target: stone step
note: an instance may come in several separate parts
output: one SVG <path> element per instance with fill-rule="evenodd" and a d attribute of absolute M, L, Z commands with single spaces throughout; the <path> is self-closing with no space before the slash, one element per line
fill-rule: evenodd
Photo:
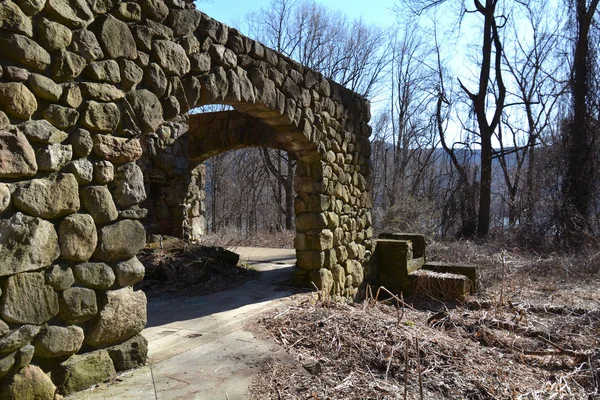
<path fill-rule="evenodd" d="M 412 295 L 427 296 L 444 300 L 453 300 L 464 301 L 470 291 L 471 282 L 466 276 L 456 274 L 435 272 L 423 269 L 420 269 L 409 274 L 409 279 L 412 284 Z"/>
<path fill-rule="evenodd" d="M 422 267 L 423 269 L 435 272 L 442 273 L 446 273 L 462 275 L 466 276 L 470 282 L 470 293 L 474 293 L 478 291 L 479 286 L 477 267 L 472 265 L 450 264 L 446 264 L 439 262 L 427 262 Z"/>

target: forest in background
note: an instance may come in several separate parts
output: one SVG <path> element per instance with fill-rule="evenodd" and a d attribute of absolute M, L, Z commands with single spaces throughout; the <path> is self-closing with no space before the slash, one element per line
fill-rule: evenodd
<path fill-rule="evenodd" d="M 313 0 L 272 0 L 269 6 L 246 16 L 237 29 L 370 99 L 372 106 L 372 178 L 374 232 L 394 230 L 420 232 L 440 238 L 473 237 L 485 238 L 503 236 L 520 246 L 539 247 L 549 243 L 573 249 L 595 242 L 600 231 L 600 109 L 598 0 L 438 0 L 400 1 L 396 5 L 397 24 L 391 27 L 377 26 L 350 19 Z M 250 148 L 221 154 L 207 161 L 207 230 L 214 232 L 236 231 L 251 236 L 293 229 L 295 160 L 285 150 Z"/>

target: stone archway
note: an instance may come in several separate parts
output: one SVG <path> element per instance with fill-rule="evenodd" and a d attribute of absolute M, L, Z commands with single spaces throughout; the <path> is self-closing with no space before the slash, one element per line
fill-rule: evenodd
<path fill-rule="evenodd" d="M 206 51 L 191 54 L 189 72 L 172 79 L 172 92 L 167 104 L 179 104 L 180 113 L 205 104 L 228 104 L 238 112 L 226 114 L 230 119 L 229 124 L 241 123 L 262 126 L 254 135 L 246 136 L 223 125 L 214 130 L 216 137 L 200 137 L 207 129 L 208 120 L 200 114 L 191 116 L 189 133 L 178 136 L 175 143 L 179 144 L 191 172 L 202 159 L 202 152 L 220 151 L 252 145 L 284 148 L 295 153 L 300 162 L 295 183 L 298 198 L 296 202 L 298 232 L 296 241 L 298 266 L 306 272 L 305 283 L 315 282 L 320 286 L 324 283 L 328 292 L 337 297 L 354 297 L 363 280 L 363 262 L 369 258 L 371 233 L 370 198 L 367 181 L 369 177 L 369 105 L 364 99 L 335 83 L 225 26 L 203 15 L 195 35 Z M 184 195 L 175 200 L 175 190 L 166 190 L 171 218 L 180 222 L 168 229 L 185 237 L 187 228 L 193 238 L 194 219 L 203 217 L 189 211 L 198 208 L 192 205 L 202 194 L 196 190 L 202 175 L 192 173 L 184 180 L 190 184 Z M 173 57 L 167 62 L 181 66 L 172 68 L 186 71 L 186 61 L 182 53 L 179 60 Z M 183 117 L 179 114 L 174 120 L 177 124 Z M 144 154 L 161 152 L 153 150 Z M 178 173 L 179 179 L 186 174 Z"/>
<path fill-rule="evenodd" d="M 195 142 L 202 139 L 200 127 L 186 135 L 190 109 L 206 104 L 229 104 L 249 121 L 268 128 L 270 136 L 261 138 L 294 152 L 301 161 L 296 176 L 298 265 L 303 269 L 305 283 L 312 281 L 337 299 L 356 297 L 364 276 L 364 264 L 372 254 L 369 179 L 369 104 L 365 99 L 194 9 L 190 2 L 179 0 L 141 0 L 137 2 L 70 0 L 23 1 L 9 0 L 0 3 L 0 274 L 0 377 L 4 396 L 15 376 L 34 376 L 47 387 L 59 386 L 64 394 L 81 388 L 72 377 L 78 365 L 97 364 L 98 380 L 143 361 L 143 339 L 139 334 L 146 322 L 145 296 L 131 286 L 143 277 L 143 267 L 135 256 L 145 243 L 145 229 L 140 221 L 157 216 L 140 206 L 150 192 L 172 177 L 179 179 L 180 192 L 163 199 L 173 221 L 172 232 L 183 234 L 198 187 L 193 165 L 202 157 Z M 51 383 L 38 366 L 54 370 Z M 234 135 L 221 148 L 240 145 Z M 171 168 L 169 176 L 159 176 L 163 165 Z"/>

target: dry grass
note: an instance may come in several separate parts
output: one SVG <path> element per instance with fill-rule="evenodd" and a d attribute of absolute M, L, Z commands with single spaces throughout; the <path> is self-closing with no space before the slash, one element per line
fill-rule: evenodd
<path fill-rule="evenodd" d="M 322 371 L 314 375 L 276 362 L 265 363 L 263 372 L 252 388 L 255 399 L 577 399 L 586 399 L 600 392 L 600 278 L 597 253 L 591 252 L 577 256 L 538 255 L 505 250 L 491 246 L 478 246 L 469 242 L 431 243 L 430 260 L 475 264 L 481 267 L 482 292 L 461 304 L 451 304 L 424 298 L 410 298 L 405 300 L 411 307 L 405 306 L 399 301 L 383 303 L 370 300 L 362 304 L 340 305 L 319 301 L 315 294 L 300 295 L 293 305 L 263 318 L 258 329 L 282 345 L 302 364 L 316 361 Z"/>

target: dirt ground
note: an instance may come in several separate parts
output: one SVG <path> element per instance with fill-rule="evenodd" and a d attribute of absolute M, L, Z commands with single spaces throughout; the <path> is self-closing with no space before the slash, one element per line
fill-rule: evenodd
<path fill-rule="evenodd" d="M 293 305 L 265 316 L 254 329 L 257 333 L 273 339 L 293 355 L 305 367 L 299 368 L 267 360 L 252 388 L 254 399 L 600 399 L 600 252 L 589 251 L 579 256 L 539 255 L 464 242 L 447 244 L 435 243 L 429 245 L 429 260 L 474 264 L 480 267 L 480 291 L 463 303 L 446 303 L 426 298 L 380 301 L 371 298 L 361 304 L 340 305 L 321 300 L 313 293 L 296 295 Z"/>

